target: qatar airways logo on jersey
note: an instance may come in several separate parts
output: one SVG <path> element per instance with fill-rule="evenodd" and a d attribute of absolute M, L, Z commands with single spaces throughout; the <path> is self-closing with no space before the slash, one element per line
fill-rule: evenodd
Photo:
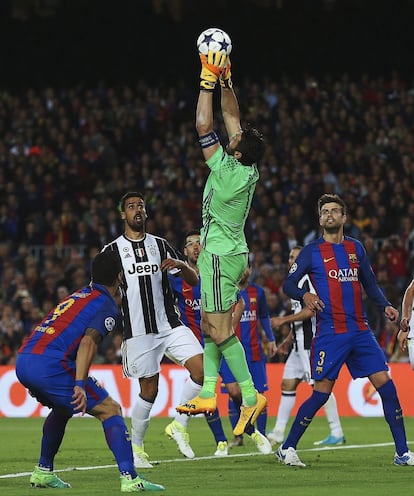
<path fill-rule="evenodd" d="M 245 310 L 242 315 L 240 322 L 244 322 L 255 321 L 257 320 L 257 314 L 256 310 Z"/>
<path fill-rule="evenodd" d="M 146 262 L 138 262 L 131 265 L 130 269 L 127 270 L 128 274 L 133 275 L 143 276 L 144 275 L 153 275 L 157 273 L 159 269 L 159 265 Z"/>
<path fill-rule="evenodd" d="M 333 269 L 329 270 L 328 274 L 329 278 L 335 279 L 339 281 L 340 282 L 356 282 L 359 280 L 358 277 L 358 268 L 347 268 L 343 269 Z"/>
<path fill-rule="evenodd" d="M 196 299 L 186 298 L 185 301 L 185 305 L 189 307 L 194 311 L 200 311 L 201 309 L 201 299 Z"/>

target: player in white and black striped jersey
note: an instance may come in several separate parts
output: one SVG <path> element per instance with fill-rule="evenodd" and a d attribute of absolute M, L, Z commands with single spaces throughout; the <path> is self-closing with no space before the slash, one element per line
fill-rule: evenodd
<path fill-rule="evenodd" d="M 139 467 L 152 467 L 144 450 L 144 436 L 150 422 L 150 412 L 157 395 L 160 366 L 164 354 L 177 363 L 186 367 L 191 375 L 186 382 L 179 403 L 189 400 L 200 391 L 203 380 L 203 349 L 191 330 L 182 324 L 174 302 L 174 298 L 168 280 L 168 274 L 178 274 L 191 285 L 198 285 L 198 275 L 185 261 L 184 257 L 163 238 L 145 232 L 145 224 L 147 217 L 143 195 L 136 192 L 128 192 L 122 198 L 119 205 L 121 216 L 124 222 L 124 233 L 102 249 L 118 252 L 123 268 L 123 282 L 121 286 L 123 325 L 123 341 L 122 348 L 123 368 L 126 376 L 138 379 L 140 384 L 140 393 L 132 411 L 132 437 L 135 465 Z M 194 457 L 194 453 L 189 452 L 188 457 Z"/>

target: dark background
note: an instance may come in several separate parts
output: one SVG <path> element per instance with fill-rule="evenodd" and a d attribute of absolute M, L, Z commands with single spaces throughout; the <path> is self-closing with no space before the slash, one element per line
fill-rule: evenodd
<path fill-rule="evenodd" d="M 203 29 L 213 26 L 221 27 L 231 35 L 234 47 L 233 62 L 242 68 L 243 74 L 257 79 L 267 76 L 278 79 L 286 73 L 293 77 L 302 77 L 305 72 L 315 76 L 328 73 L 333 75 L 345 72 L 352 74 L 386 75 L 395 69 L 411 78 L 414 56 L 413 44 L 414 1 L 410 0 L 376 1 L 368 0 L 241 0 L 236 1 L 216 0 L 113 0 L 0 0 L 0 88 L 7 88 L 54 84 L 67 85 L 82 81 L 135 81 L 141 78 L 153 82 L 198 79 L 198 62 L 194 41 Z"/>

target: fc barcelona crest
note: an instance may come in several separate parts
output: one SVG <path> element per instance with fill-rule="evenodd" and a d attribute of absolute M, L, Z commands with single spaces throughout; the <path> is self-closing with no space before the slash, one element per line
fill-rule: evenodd
<path fill-rule="evenodd" d="M 351 263 L 355 263 L 357 262 L 357 258 L 356 254 L 349 254 L 349 260 Z"/>

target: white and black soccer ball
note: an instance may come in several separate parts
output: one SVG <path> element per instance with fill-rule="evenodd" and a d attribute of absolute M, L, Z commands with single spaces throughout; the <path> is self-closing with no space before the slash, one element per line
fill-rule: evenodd
<path fill-rule="evenodd" d="M 219 52 L 229 55 L 232 49 L 232 43 L 230 38 L 228 34 L 222 30 L 218 28 L 209 28 L 201 33 L 197 40 L 197 47 L 200 55 L 201 54 L 207 55 L 208 51 Z"/>

